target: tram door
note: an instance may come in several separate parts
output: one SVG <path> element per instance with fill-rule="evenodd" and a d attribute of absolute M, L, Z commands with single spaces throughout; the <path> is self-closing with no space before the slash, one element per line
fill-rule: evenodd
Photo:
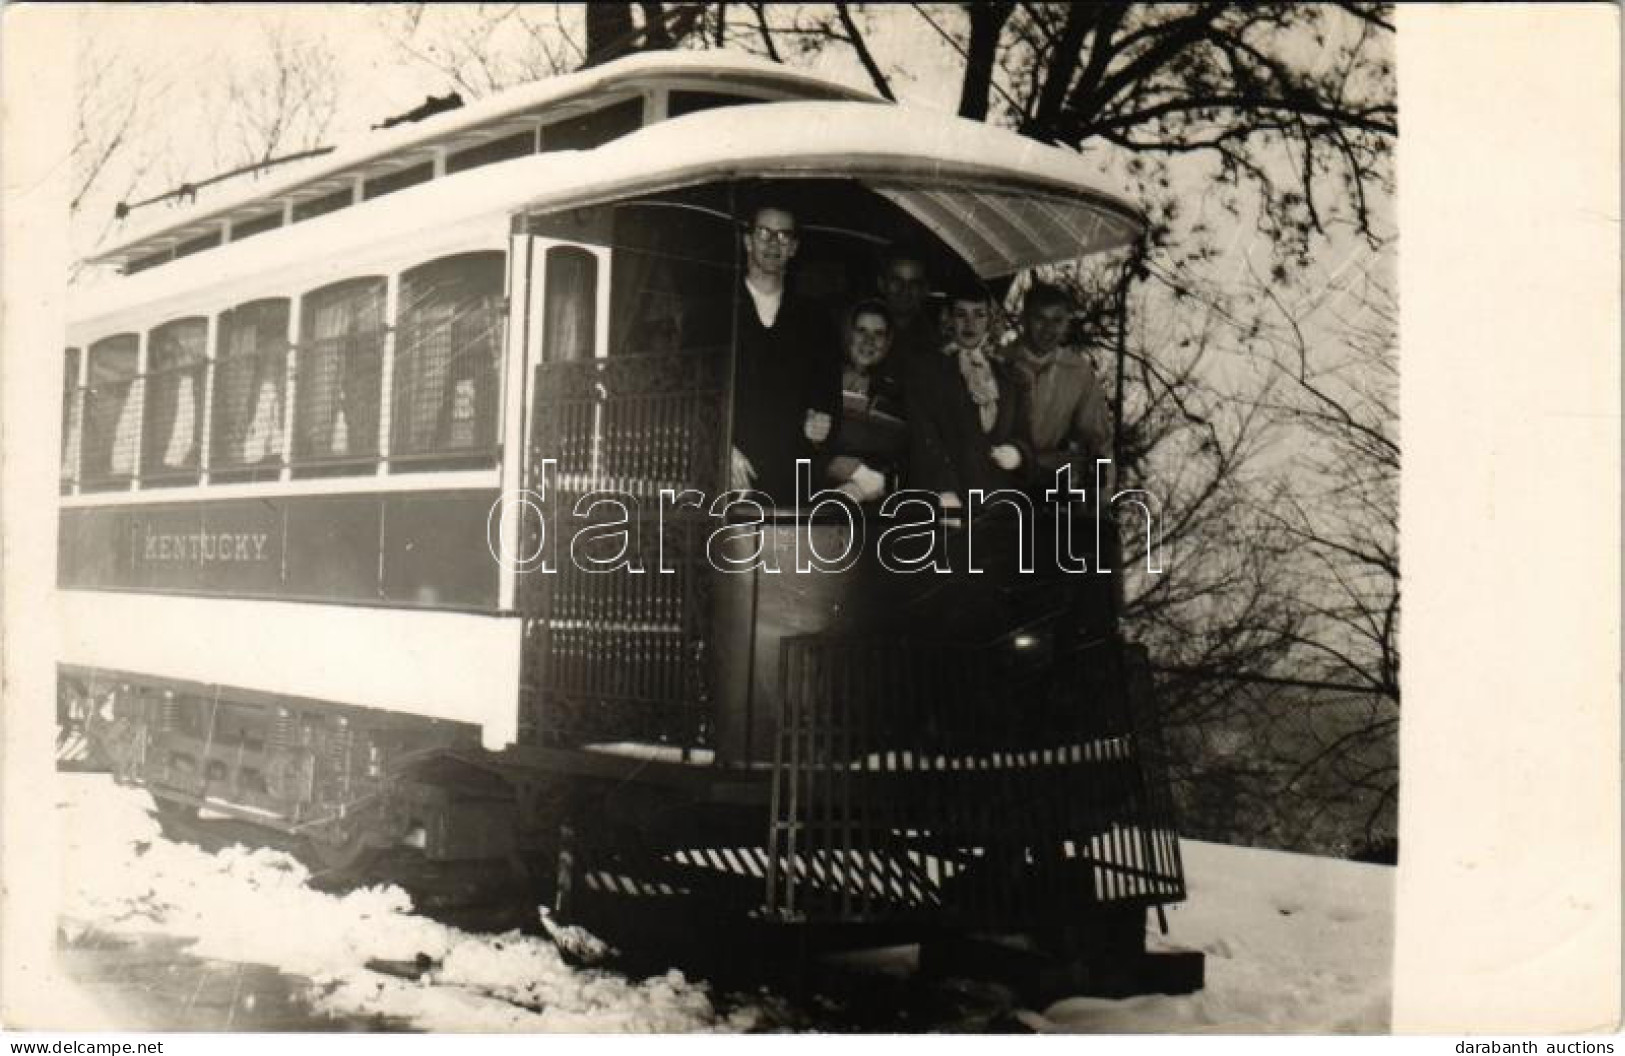
<path fill-rule="evenodd" d="M 533 236 L 531 254 L 529 439 L 524 473 L 534 504 L 528 552 L 546 554 L 545 566 L 522 575 L 517 596 L 525 627 L 519 738 L 525 743 L 562 747 L 632 742 L 692 751 L 711 744 L 711 658 L 707 654 L 711 606 L 705 506 L 718 491 L 726 386 L 726 357 L 709 348 L 685 347 L 680 340 L 626 340 L 627 320 L 612 321 L 612 309 L 649 312 L 649 297 L 612 298 L 612 282 L 637 279 L 647 263 L 605 244 Z"/>

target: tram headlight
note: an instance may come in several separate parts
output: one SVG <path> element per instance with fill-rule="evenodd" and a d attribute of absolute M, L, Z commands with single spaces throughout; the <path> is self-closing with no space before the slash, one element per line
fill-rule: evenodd
<path fill-rule="evenodd" d="M 1008 669 L 1018 680 L 1040 677 L 1049 667 L 1053 657 L 1053 635 L 1048 628 L 1034 628 L 1018 631 L 1008 637 L 1005 652 Z"/>

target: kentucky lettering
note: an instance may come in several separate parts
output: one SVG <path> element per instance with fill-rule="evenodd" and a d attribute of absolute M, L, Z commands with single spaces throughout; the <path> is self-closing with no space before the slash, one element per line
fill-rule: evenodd
<path fill-rule="evenodd" d="M 267 533 L 203 532 L 176 534 L 155 533 L 147 532 L 144 537 L 143 559 L 147 561 L 166 561 L 195 563 L 214 562 L 257 562 L 266 560 Z"/>

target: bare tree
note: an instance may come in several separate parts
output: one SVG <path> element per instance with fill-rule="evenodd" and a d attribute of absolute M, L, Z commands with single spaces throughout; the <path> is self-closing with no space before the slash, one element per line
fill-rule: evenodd
<path fill-rule="evenodd" d="M 157 142 L 153 119 L 167 93 L 167 83 L 157 70 L 129 60 L 91 20 L 82 20 L 76 55 L 76 87 L 73 116 L 74 125 L 69 162 L 72 182 L 68 199 L 77 251 L 83 253 L 106 238 L 116 222 L 113 203 L 127 200 L 148 180 L 165 154 Z M 82 265 L 75 263 L 69 281 L 76 281 L 82 273 Z"/>
<path fill-rule="evenodd" d="M 1294 559 L 1277 582 L 1304 617 L 1291 638 L 1293 668 L 1311 678 L 1338 685 L 1367 702 L 1364 717 L 1315 740 L 1288 779 L 1296 784 L 1329 773 L 1340 788 L 1361 793 L 1368 804 L 1367 831 L 1392 812 L 1398 782 L 1397 761 L 1390 749 L 1397 728 L 1401 698 L 1399 638 L 1401 590 L 1398 545 L 1398 489 L 1401 451 L 1397 430 L 1397 366 L 1394 356 L 1397 316 L 1390 269 L 1380 259 L 1333 280 L 1319 294 L 1328 302 L 1329 332 L 1317 341 L 1304 330 L 1304 306 L 1290 303 L 1267 283 L 1260 290 L 1279 318 L 1263 342 L 1269 364 L 1283 382 L 1263 405 L 1271 416 L 1292 430 L 1297 466 L 1279 476 L 1261 512 L 1290 540 Z"/>
<path fill-rule="evenodd" d="M 71 162 L 74 177 L 69 202 L 70 211 L 77 211 L 115 175 L 122 187 L 128 188 L 139 182 L 152 158 L 132 156 L 146 134 L 149 113 L 161 91 L 150 71 L 131 69 L 102 38 L 88 32 L 81 35 L 76 60 L 77 84 Z"/>
<path fill-rule="evenodd" d="M 634 51 L 672 48 L 707 30 L 705 4 L 667 5 L 652 0 L 637 3 L 549 4 L 492 3 L 441 5 L 417 3 L 380 6 L 375 18 L 398 52 L 412 62 L 431 71 L 468 98 L 478 98 L 506 88 L 611 60 Z M 715 17 L 725 20 L 724 10 Z"/>
<path fill-rule="evenodd" d="M 1384 5 L 1365 3 L 978 3 L 908 6 L 922 33 L 938 38 L 962 62 L 958 110 L 963 116 L 1009 124 L 1036 138 L 1076 148 L 1104 143 L 1136 159 L 1142 197 L 1171 197 L 1168 162 L 1205 158 L 1233 213 L 1251 215 L 1281 251 L 1283 266 L 1303 257 L 1312 239 L 1346 216 L 1361 232 L 1374 235 L 1371 196 L 1390 187 L 1391 146 L 1398 129 L 1391 56 L 1393 30 Z M 881 94 L 890 98 L 889 74 L 902 57 L 883 54 L 858 26 L 868 4 L 751 5 L 755 19 L 725 21 L 721 5 L 707 5 L 710 34 L 695 34 L 692 44 L 726 43 L 781 61 L 835 44 L 851 48 Z"/>
<path fill-rule="evenodd" d="M 286 24 L 269 18 L 235 44 L 241 49 L 223 78 L 188 81 L 185 92 L 175 91 L 162 67 L 137 61 L 111 39 L 112 23 L 86 18 L 80 44 L 72 163 L 75 183 L 71 200 L 76 248 L 84 256 L 111 233 L 120 219 L 139 207 L 191 200 L 212 176 L 249 170 L 288 154 L 316 147 L 324 138 L 337 110 L 340 73 L 336 59 L 323 41 L 299 37 Z M 159 111 L 169 102 L 184 108 L 184 119 L 158 122 Z M 71 278 L 78 279 L 83 265 L 77 265 Z"/>
<path fill-rule="evenodd" d="M 1320 630 L 1297 643 L 1311 654 L 1305 660 L 1326 679 L 1336 679 L 1399 703 L 1398 620 L 1399 616 L 1398 505 L 1397 366 L 1393 356 L 1396 327 L 1395 303 L 1389 281 L 1374 267 L 1360 270 L 1329 293 L 1340 303 L 1330 322 L 1337 328 L 1327 341 L 1313 343 L 1299 320 L 1303 310 L 1285 302 L 1280 292 L 1265 285 L 1261 292 L 1279 314 L 1279 325 L 1266 341 L 1270 365 L 1285 382 L 1266 405 L 1275 416 L 1293 426 L 1300 472 L 1284 476 L 1270 497 L 1269 515 L 1287 532 L 1309 560 L 1301 574 L 1314 580 L 1316 597 L 1328 599 L 1312 613 Z M 1331 343 L 1337 354 L 1323 351 Z"/>
<path fill-rule="evenodd" d="M 281 24 L 269 23 L 264 27 L 262 47 L 252 60 L 234 69 L 226 83 L 227 124 L 235 140 L 232 161 L 243 163 L 268 161 L 282 154 L 321 145 L 338 105 L 338 73 L 336 59 L 323 43 L 297 38 Z"/>
<path fill-rule="evenodd" d="M 515 85 L 541 79 L 576 68 L 585 58 L 583 12 L 573 5 L 479 4 L 436 5 L 413 3 L 378 6 L 374 17 L 393 47 L 409 61 L 432 72 L 467 98 L 478 98 Z"/>

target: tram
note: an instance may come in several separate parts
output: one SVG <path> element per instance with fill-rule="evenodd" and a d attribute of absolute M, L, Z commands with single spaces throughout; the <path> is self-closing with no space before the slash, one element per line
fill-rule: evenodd
<path fill-rule="evenodd" d="M 794 204 L 802 232 L 797 288 L 832 305 L 867 294 L 887 247 L 910 245 L 937 275 L 1001 283 L 1029 268 L 1132 247 L 1144 221 L 1076 156 L 981 124 L 910 110 L 776 65 L 713 53 L 639 55 L 375 133 L 357 144 L 131 216 L 100 262 L 118 275 L 77 294 L 66 343 L 60 519 L 60 704 L 86 720 L 122 780 L 146 787 L 164 820 L 215 811 L 297 840 L 325 868 L 344 869 L 385 848 L 408 848 L 432 861 L 538 861 L 559 912 L 589 920 L 632 902 L 802 929 L 881 927 L 932 933 L 1093 929 L 1135 947 L 1147 913 L 1186 896 L 1143 656 L 1111 623 L 1083 618 L 1064 577 L 956 564 L 947 574 L 897 575 L 831 510 L 674 507 L 663 494 L 727 494 L 734 358 L 728 335 L 689 339 L 682 320 L 737 287 L 744 204 L 765 191 Z M 631 499 L 612 509 L 623 563 L 610 572 L 536 556 L 591 550 L 607 524 L 581 500 L 607 488 Z M 803 541 L 853 547 L 841 574 L 796 564 Z M 781 563 L 720 569 L 716 552 L 743 540 Z"/>

